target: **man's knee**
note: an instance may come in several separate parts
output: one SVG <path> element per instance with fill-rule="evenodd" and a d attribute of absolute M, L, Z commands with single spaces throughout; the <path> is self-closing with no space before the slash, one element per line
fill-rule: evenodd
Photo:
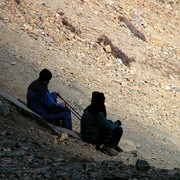
<path fill-rule="evenodd" d="M 114 134 L 116 134 L 121 136 L 123 133 L 123 128 L 122 127 L 118 127 L 111 132 Z"/>
<path fill-rule="evenodd" d="M 118 127 L 120 132 L 123 133 L 123 128 L 122 127 Z"/>

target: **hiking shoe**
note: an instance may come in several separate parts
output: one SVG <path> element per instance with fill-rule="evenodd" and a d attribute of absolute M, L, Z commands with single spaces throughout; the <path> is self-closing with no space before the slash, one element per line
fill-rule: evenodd
<path fill-rule="evenodd" d="M 123 151 L 119 146 L 116 146 L 112 148 L 119 152 L 123 152 Z"/>
<path fill-rule="evenodd" d="M 112 156 L 116 156 L 120 153 L 119 152 L 112 148 L 108 146 L 106 146 L 104 145 L 102 149 L 100 149 L 102 152 L 108 155 Z"/>

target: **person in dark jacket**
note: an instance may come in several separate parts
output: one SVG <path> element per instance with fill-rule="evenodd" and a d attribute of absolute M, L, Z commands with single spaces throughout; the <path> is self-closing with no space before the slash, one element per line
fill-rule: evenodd
<path fill-rule="evenodd" d="M 57 97 L 58 93 L 54 92 L 49 92 L 48 87 L 49 81 L 50 81 L 52 77 L 52 73 L 47 69 L 43 69 L 39 74 L 39 78 L 31 83 L 28 87 L 26 96 L 27 98 L 27 106 L 33 111 L 39 115 L 49 123 L 53 124 L 57 126 L 61 126 L 68 129 L 72 130 L 72 122 L 70 110 L 68 108 L 65 104 L 66 103 L 57 103 Z"/>
<path fill-rule="evenodd" d="M 115 122 L 112 121 L 107 119 L 106 116 L 105 98 L 103 93 L 96 91 L 95 90 L 92 94 L 91 104 L 85 109 L 81 119 L 81 134 L 83 141 L 90 143 L 95 144 L 97 149 L 102 151 L 103 152 L 112 156 L 116 156 L 120 152 L 122 152 L 122 150 L 118 145 L 119 142 L 123 133 L 123 130 L 121 126 L 121 122 L 119 120 Z"/>

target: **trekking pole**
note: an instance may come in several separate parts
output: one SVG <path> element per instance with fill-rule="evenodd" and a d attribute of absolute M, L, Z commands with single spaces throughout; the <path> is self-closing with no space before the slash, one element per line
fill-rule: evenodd
<path fill-rule="evenodd" d="M 57 93 L 57 96 L 61 99 L 72 109 L 71 112 L 80 120 L 81 120 L 81 116 L 72 106 L 59 95 L 59 93 Z M 72 110 L 73 110 L 73 111 L 72 112 Z"/>

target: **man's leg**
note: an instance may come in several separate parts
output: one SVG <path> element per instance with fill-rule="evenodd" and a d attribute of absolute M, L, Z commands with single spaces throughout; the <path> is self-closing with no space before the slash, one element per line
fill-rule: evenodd
<path fill-rule="evenodd" d="M 111 130 L 111 134 L 108 141 L 108 145 L 112 147 L 117 147 L 120 140 L 122 136 L 123 132 L 123 131 L 122 127 L 119 127 L 117 128 L 112 131 Z"/>
<path fill-rule="evenodd" d="M 120 151 L 117 151 L 111 143 L 113 142 L 109 141 L 109 138 L 111 138 L 112 133 L 108 132 L 103 132 L 98 138 L 96 144 L 97 144 L 96 149 L 102 151 L 102 152 L 111 156 L 117 156 L 119 152 Z M 113 136 L 115 136 L 119 134 L 115 131 L 114 133 L 113 131 Z M 115 141 L 117 141 L 116 138 Z M 117 139 L 119 140 L 118 137 Z M 113 144 L 115 143 L 114 141 Z"/>
<path fill-rule="evenodd" d="M 103 144 L 107 145 L 108 137 L 109 136 L 108 132 L 101 132 L 101 133 L 98 137 L 94 143 L 95 145 L 96 143 L 97 147 L 102 144 Z"/>
<path fill-rule="evenodd" d="M 53 117 L 51 113 L 51 115 L 48 119 L 47 117 L 47 122 L 51 124 L 55 124 L 53 125 L 64 127 L 64 128 L 72 130 L 72 124 L 71 113 L 68 111 L 64 111 L 62 112 L 57 114 L 53 114 Z"/>
<path fill-rule="evenodd" d="M 62 120 L 59 118 L 55 118 L 57 119 L 47 119 L 46 121 L 51 124 L 57 126 L 62 126 Z"/>
<path fill-rule="evenodd" d="M 72 130 L 72 120 L 70 112 L 64 112 L 60 114 L 63 114 L 62 121 L 62 127 Z"/>

